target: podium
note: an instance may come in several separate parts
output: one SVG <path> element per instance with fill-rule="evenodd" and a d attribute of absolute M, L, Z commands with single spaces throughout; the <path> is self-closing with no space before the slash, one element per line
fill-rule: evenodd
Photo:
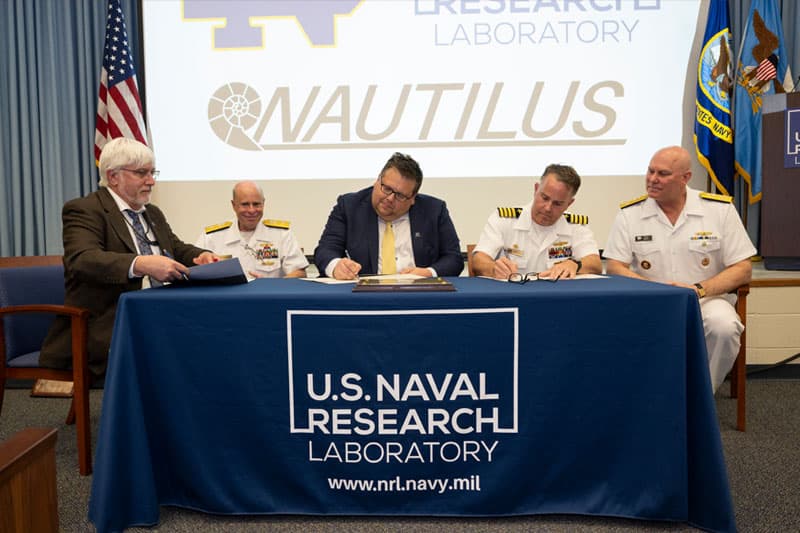
<path fill-rule="evenodd" d="M 765 97 L 762 112 L 762 183 L 761 222 L 761 254 L 764 259 L 765 268 L 771 270 L 800 270 L 800 210 L 797 205 L 800 195 L 800 93 L 769 95 Z"/>

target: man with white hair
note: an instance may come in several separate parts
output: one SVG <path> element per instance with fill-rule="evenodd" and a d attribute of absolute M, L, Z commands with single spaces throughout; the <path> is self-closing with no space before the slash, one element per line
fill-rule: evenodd
<path fill-rule="evenodd" d="M 88 309 L 90 313 L 88 327 L 88 353 L 90 370 L 94 376 L 102 376 L 105 372 L 117 302 L 122 293 L 142 288 L 143 280 L 156 284 L 178 280 L 188 274 L 188 265 L 210 263 L 216 258 L 212 253 L 182 242 L 172 231 L 161 211 L 149 202 L 158 172 L 154 165 L 154 153 L 147 146 L 133 139 L 117 138 L 105 144 L 99 159 L 100 189 L 86 196 L 68 201 L 62 209 L 64 256 L 65 304 Z M 42 347 L 40 358 L 41 367 L 69 368 L 71 364 L 71 337 L 68 317 L 57 317 Z"/>

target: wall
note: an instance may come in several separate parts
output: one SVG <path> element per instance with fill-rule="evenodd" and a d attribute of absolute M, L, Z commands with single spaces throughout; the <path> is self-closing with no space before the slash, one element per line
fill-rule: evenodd
<path fill-rule="evenodd" d="M 462 250 L 466 250 L 466 244 L 476 242 L 491 211 L 498 206 L 523 206 L 532 200 L 534 179 L 504 178 L 487 179 L 431 179 L 423 182 L 422 192 L 442 198 L 446 201 L 461 241 Z M 309 180 L 260 182 L 267 197 L 264 217 L 291 221 L 293 230 L 306 253 L 311 255 L 338 195 L 372 185 L 372 181 L 354 180 Z M 188 242 L 194 242 L 205 226 L 235 218 L 230 205 L 233 182 L 159 182 L 155 189 L 152 202 L 164 210 L 175 233 Z M 621 202 L 644 194 L 644 168 L 641 176 L 584 178 L 582 186 L 570 211 L 589 216 L 590 225 L 601 249 L 604 245 L 615 215 Z M 694 179 L 692 187 L 705 189 L 704 179 Z M 382 165 L 380 160 L 376 166 L 376 176 Z M 705 175 L 696 169 L 694 176 Z"/>
<path fill-rule="evenodd" d="M 751 365 L 764 365 L 773 364 L 800 352 L 800 287 L 752 287 L 747 302 L 748 306 L 747 321 L 747 363 Z M 755 272 L 754 279 L 770 276 L 767 272 Z M 800 360 L 795 360 L 792 364 L 800 364 Z M 791 275 L 797 276 L 796 272 Z"/>

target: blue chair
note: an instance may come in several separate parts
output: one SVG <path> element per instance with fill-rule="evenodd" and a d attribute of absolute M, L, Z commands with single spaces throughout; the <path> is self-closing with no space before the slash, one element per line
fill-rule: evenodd
<path fill-rule="evenodd" d="M 87 341 L 88 310 L 64 305 L 64 273 L 62 265 L 28 267 L 0 268 L 0 410 L 1 414 L 6 380 L 11 379 L 46 379 L 60 381 L 72 381 L 74 385 L 72 403 L 66 420 L 67 424 L 75 423 L 77 431 L 79 468 L 81 475 L 91 475 L 91 435 L 89 413 L 89 383 Z M 68 370 L 46 368 L 39 366 L 39 355 L 41 346 L 56 315 L 70 316 L 72 335 L 72 369 Z"/>

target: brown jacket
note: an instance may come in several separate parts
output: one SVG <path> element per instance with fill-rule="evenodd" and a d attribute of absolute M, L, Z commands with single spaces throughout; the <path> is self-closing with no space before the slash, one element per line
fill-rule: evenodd
<path fill-rule="evenodd" d="M 92 374 L 100 376 L 105 372 L 118 299 L 123 292 L 141 289 L 142 278 L 128 279 L 128 270 L 137 253 L 124 218 L 109 191 L 101 186 L 99 190 L 84 197 L 68 201 L 62 209 L 65 282 L 65 304 L 90 310 L 88 329 L 88 350 L 89 366 Z M 40 357 L 40 366 L 56 368 L 71 368 L 71 340 L 68 317 L 57 317 L 44 342 Z M 162 212 L 156 206 L 148 205 L 146 211 L 159 246 L 184 265 L 193 266 L 192 259 L 204 251 L 181 241 L 171 230 Z"/>

